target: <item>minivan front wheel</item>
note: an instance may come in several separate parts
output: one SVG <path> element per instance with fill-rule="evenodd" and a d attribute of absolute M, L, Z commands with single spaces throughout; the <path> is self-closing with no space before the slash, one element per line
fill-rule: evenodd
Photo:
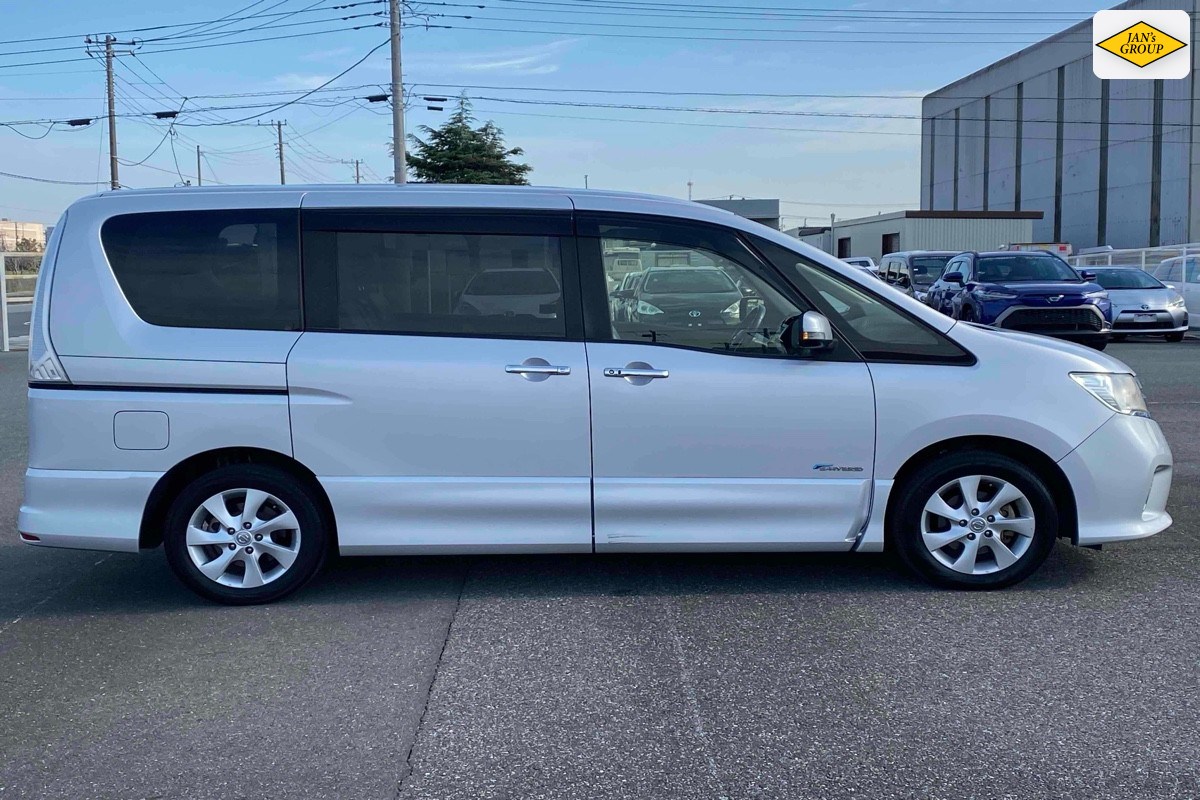
<path fill-rule="evenodd" d="M 182 582 L 197 593 L 216 602 L 237 605 L 271 602 L 291 593 L 313 577 L 324 562 L 328 545 L 326 526 L 305 484 L 283 470 L 263 465 L 234 465 L 219 468 L 194 480 L 178 495 L 167 514 L 164 545 L 169 565 Z"/>
<path fill-rule="evenodd" d="M 1052 549 L 1058 530 L 1058 514 L 1051 494 L 1041 478 L 1017 460 L 995 453 L 966 451 L 952 454 L 909 478 L 900 489 L 897 504 L 889 520 L 889 534 L 901 561 L 931 582 L 956 588 L 991 589 L 1006 587 L 1026 578 L 1040 566 Z"/>

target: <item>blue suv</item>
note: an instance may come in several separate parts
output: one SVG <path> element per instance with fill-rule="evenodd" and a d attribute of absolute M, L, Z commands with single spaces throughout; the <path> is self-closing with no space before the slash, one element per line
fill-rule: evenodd
<path fill-rule="evenodd" d="M 941 277 L 930 288 L 926 297 L 927 304 L 957 319 L 1003 328 L 1041 334 L 1075 341 L 1102 350 L 1107 346 L 1112 330 L 1112 307 L 1107 292 L 1094 281 L 1094 273 L 1076 271 L 1055 255 L 1037 252 L 968 252 L 952 258 Z"/>

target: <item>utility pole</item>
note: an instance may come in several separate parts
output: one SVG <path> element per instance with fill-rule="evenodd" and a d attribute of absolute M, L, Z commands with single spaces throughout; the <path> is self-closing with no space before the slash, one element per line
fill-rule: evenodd
<path fill-rule="evenodd" d="M 360 183 L 360 162 L 359 158 L 354 160 L 355 174 L 355 183 L 358 184 Z"/>
<path fill-rule="evenodd" d="M 589 188 L 589 175 L 585 173 L 584 177 L 584 181 L 585 189 Z"/>
<path fill-rule="evenodd" d="M 197 182 L 197 186 L 202 186 L 201 154 L 201 149 L 199 144 L 196 148 Z"/>
<path fill-rule="evenodd" d="M 277 141 L 279 161 L 280 177 L 280 184 L 283 185 L 286 183 L 284 154 L 282 134 L 282 126 L 283 122 L 280 121 L 275 123 L 277 130 Z"/>
<path fill-rule="evenodd" d="M 110 188 L 114 190 L 119 188 L 116 123 L 114 93 L 113 59 L 114 55 L 113 50 L 115 39 L 112 35 L 105 35 L 105 54 L 108 116 L 110 163 Z"/>
<path fill-rule="evenodd" d="M 404 97 L 402 79 L 401 40 L 401 0 L 389 0 L 390 44 L 391 66 L 391 89 L 393 122 L 394 182 L 399 185 L 406 184 L 406 144 L 404 110 Z"/>
<path fill-rule="evenodd" d="M 694 184 L 692 180 L 687 181 L 688 196 L 688 200 L 692 202 L 693 196 L 693 188 Z"/>

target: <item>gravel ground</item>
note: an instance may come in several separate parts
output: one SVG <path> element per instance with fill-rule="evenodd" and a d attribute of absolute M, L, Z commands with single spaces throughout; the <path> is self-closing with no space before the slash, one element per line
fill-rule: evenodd
<path fill-rule="evenodd" d="M 19 545 L 14 532 L 0 540 L 0 798 L 262 798 L 993 798 L 1200 797 L 1200 628 L 1200 341 L 1175 345 L 1133 342 L 1109 348 L 1137 369 L 1176 456 L 1172 530 L 1152 539 L 1092 552 L 1059 545 L 1034 579 L 1003 593 L 969 594 L 930 590 L 879 556 L 815 555 L 338 559 L 318 582 L 288 602 L 262 608 L 226 609 L 201 602 L 173 582 L 160 551 L 139 556 L 40 550 Z M 0 355 L 0 516 L 16 518 L 25 448 L 23 354 Z"/>

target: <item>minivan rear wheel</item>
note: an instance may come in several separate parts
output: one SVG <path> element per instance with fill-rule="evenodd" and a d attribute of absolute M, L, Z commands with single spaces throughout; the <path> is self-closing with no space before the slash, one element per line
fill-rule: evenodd
<path fill-rule="evenodd" d="M 211 600 L 225 604 L 240 605 L 272 602 L 293 592 L 317 574 L 327 555 L 329 536 L 323 517 L 311 497 L 311 489 L 291 474 L 272 466 L 248 464 L 220 467 L 194 480 L 180 492 L 168 510 L 163 540 L 168 563 L 178 578 L 193 591 Z"/>
<path fill-rule="evenodd" d="M 961 589 L 999 589 L 1024 580 L 1042 564 L 1054 545 L 1059 525 L 1058 513 L 1050 491 L 1038 475 L 1017 460 L 1001 454 L 982 451 L 965 451 L 950 454 L 910 476 L 899 489 L 896 506 L 888 521 L 888 535 L 902 561 L 919 575 L 936 584 Z"/>

